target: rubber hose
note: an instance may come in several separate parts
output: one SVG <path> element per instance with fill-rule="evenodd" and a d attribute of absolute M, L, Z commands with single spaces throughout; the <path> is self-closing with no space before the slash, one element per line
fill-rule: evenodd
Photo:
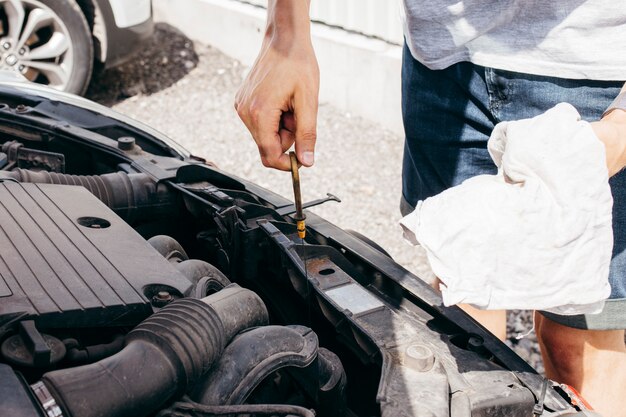
<path fill-rule="evenodd" d="M 77 365 L 95 362 L 118 352 L 124 347 L 124 336 L 118 333 L 110 343 L 88 346 L 81 348 L 76 347 L 68 348 L 64 359 L 70 363 Z"/>
<path fill-rule="evenodd" d="M 188 260 L 189 258 L 184 249 L 177 240 L 167 235 L 157 235 L 148 239 L 148 243 L 168 261 L 175 264 Z"/>
<path fill-rule="evenodd" d="M 266 326 L 247 330 L 238 335 L 228 346 L 210 372 L 197 383 L 189 397 L 204 405 L 232 405 L 245 403 L 261 382 L 277 371 L 283 369 L 289 372 L 312 401 L 319 416 L 326 417 L 343 417 L 347 410 L 345 389 L 346 383 L 346 376 L 340 359 L 332 352 L 323 348 L 318 348 L 318 337 L 310 328 L 294 325 L 292 326 Z"/>
<path fill-rule="evenodd" d="M 124 171 L 99 175 L 74 175 L 43 171 L 24 170 L 19 168 L 8 172 L 2 172 L 0 177 L 13 179 L 20 182 L 83 186 L 126 221 L 132 222 L 138 219 L 154 218 L 175 213 L 178 207 L 175 197 L 166 186 L 157 184 L 147 174 L 141 173 L 128 174 Z"/>
<path fill-rule="evenodd" d="M 207 262 L 199 260 L 193 259 L 180 262 L 175 267 L 194 284 L 186 294 L 187 295 L 196 298 L 202 298 L 209 294 L 219 291 L 231 283 L 228 279 L 219 269 Z"/>
<path fill-rule="evenodd" d="M 316 359 L 318 350 L 318 339 L 316 334 L 309 328 L 302 326 L 265 326 L 246 331 L 235 338 L 228 346 L 210 374 L 206 375 L 195 387 L 195 392 L 191 395 L 192 399 L 200 403 L 210 405 L 227 405 L 244 403 L 253 390 L 266 378 L 277 370 L 287 367 L 305 368 Z"/>
<path fill-rule="evenodd" d="M 161 408 L 164 403 L 184 393 L 221 355 L 225 347 L 236 334 L 248 328 L 268 324 L 268 313 L 261 299 L 253 292 L 233 284 L 221 291 L 203 299 L 181 299 L 170 304 L 144 321 L 128 334 L 126 346 L 119 353 L 90 365 L 49 372 L 42 377 L 42 381 L 55 399 L 65 417 L 99 417 L 112 416 L 119 417 L 146 416 Z"/>
<path fill-rule="evenodd" d="M 258 416 L 262 415 L 275 416 L 300 417 L 316 417 L 315 412 L 299 406 L 282 404 L 253 404 L 237 405 L 215 406 L 210 406 L 188 401 L 175 403 L 169 408 L 158 413 L 156 417 L 185 417 L 218 416 L 230 416 L 253 415 Z"/>

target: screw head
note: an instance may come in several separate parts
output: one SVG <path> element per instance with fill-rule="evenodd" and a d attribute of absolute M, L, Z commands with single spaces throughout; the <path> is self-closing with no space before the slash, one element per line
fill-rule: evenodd
<path fill-rule="evenodd" d="M 26 49 L 24 48 L 20 48 L 18 52 L 20 55 L 24 55 L 26 53 Z"/>
<path fill-rule="evenodd" d="M 23 71 L 25 70 L 25 66 L 23 65 L 19 65 L 18 68 L 18 70 L 22 72 Z"/>
<path fill-rule="evenodd" d="M 9 42 L 4 42 L 2 45 L 3 48 L 7 50 L 11 48 L 11 43 Z"/>

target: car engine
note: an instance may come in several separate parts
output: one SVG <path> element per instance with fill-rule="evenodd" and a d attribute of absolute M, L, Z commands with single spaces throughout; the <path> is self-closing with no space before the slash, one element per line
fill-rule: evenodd
<path fill-rule="evenodd" d="M 267 308 L 256 294 L 230 282 L 218 269 L 206 262 L 188 258 L 183 248 L 172 237 L 157 235 L 147 241 L 85 187 L 68 184 L 92 180 L 91 187 L 103 186 L 109 179 L 68 176 L 18 169 L 3 177 L 21 180 L 0 182 L 0 239 L 3 243 L 0 264 L 0 322 L 7 331 L 11 323 L 18 322 L 16 332 L 3 340 L 0 351 L 7 364 L 30 373 L 59 367 L 66 368 L 46 372 L 30 387 L 48 415 L 97 416 L 105 415 L 126 416 L 148 415 L 161 408 L 173 395 L 186 393 L 193 386 L 191 396 L 206 405 L 242 404 L 264 379 L 282 369 L 288 370 L 325 415 L 343 415 L 345 411 L 345 376 L 340 360 L 331 352 L 320 347 L 315 333 L 305 326 L 270 326 Z M 17 404 L 3 404 L 4 408 L 15 410 L 15 415 L 39 415 L 35 409 L 29 414 L 22 408 L 30 399 L 13 393 L 4 397 Z M 284 415 L 311 415 L 306 408 L 283 406 L 265 406 L 261 411 Z M 5 385 L 18 378 L 8 365 L 0 365 Z M 120 173 L 109 180 L 112 187 L 122 186 L 129 176 Z M 85 328 L 101 328 L 102 335 L 84 335 Z M 207 377 L 201 378 L 212 366 L 215 370 Z M 84 401 L 94 393 L 104 394 Z M 246 413 L 256 409 L 243 407 Z"/>

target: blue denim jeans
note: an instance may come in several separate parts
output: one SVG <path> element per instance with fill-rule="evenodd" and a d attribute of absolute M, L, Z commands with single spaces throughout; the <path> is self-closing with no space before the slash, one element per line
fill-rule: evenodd
<path fill-rule="evenodd" d="M 405 44 L 402 71 L 402 110 L 406 137 L 403 162 L 403 192 L 401 209 L 405 215 L 412 210 L 418 201 L 434 195 L 475 175 L 496 173 L 496 168 L 487 151 L 487 141 L 497 122 L 533 117 L 544 112 L 560 102 L 568 102 L 578 110 L 584 120 L 597 121 L 605 109 L 618 94 L 625 82 L 562 79 L 518 73 L 478 66 L 468 62 L 462 62 L 442 70 L 430 70 L 414 59 Z M 614 247 L 610 273 L 612 292 L 604 314 L 579 316 L 558 316 L 546 313 L 550 318 L 572 327 L 600 329 L 626 328 L 626 170 L 611 178 L 610 183 L 614 201 L 613 215 Z"/>

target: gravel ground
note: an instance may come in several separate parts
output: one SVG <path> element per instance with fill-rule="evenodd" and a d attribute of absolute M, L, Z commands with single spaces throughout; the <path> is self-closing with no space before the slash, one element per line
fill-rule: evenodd
<path fill-rule="evenodd" d="M 126 65 L 96 75 L 87 94 L 90 98 L 149 125 L 179 142 L 193 153 L 213 161 L 221 168 L 292 199 L 290 174 L 263 168 L 255 144 L 233 109 L 233 97 L 248 68 L 210 46 L 193 42 L 172 26 L 159 23 L 153 40 L 139 57 Z M 321 102 L 318 121 L 318 138 L 315 167 L 301 171 L 303 201 L 323 197 L 328 191 L 343 199 L 339 204 L 331 202 L 311 210 L 343 228 L 356 230 L 375 241 L 389 252 L 397 262 L 422 277 L 428 279 L 421 256 L 417 255 L 415 249 L 404 243 L 398 223 L 400 216 L 398 206 L 401 189 L 401 158 L 404 139 L 378 126 Z M 530 313 L 517 312 L 509 315 L 509 345 L 541 371 L 542 366 L 533 334 L 519 341 L 512 336 L 527 331 L 532 326 Z"/>

